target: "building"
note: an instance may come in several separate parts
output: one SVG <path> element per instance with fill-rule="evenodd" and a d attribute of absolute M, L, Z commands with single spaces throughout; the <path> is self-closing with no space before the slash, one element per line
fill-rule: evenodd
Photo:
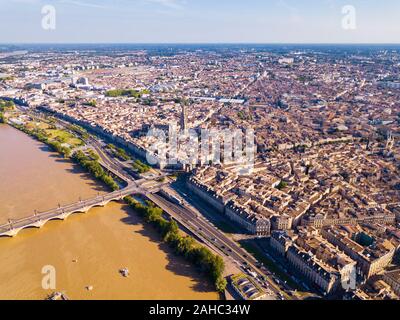
<path fill-rule="evenodd" d="M 282 58 L 278 60 L 279 64 L 285 64 L 290 65 L 294 63 L 294 58 Z"/>
<path fill-rule="evenodd" d="M 394 224 L 396 220 L 395 214 L 387 213 L 386 211 L 381 214 L 378 214 L 370 216 L 362 216 L 358 218 L 344 217 L 330 218 L 326 218 L 321 214 L 314 216 L 308 216 L 302 218 L 301 224 L 305 226 L 311 226 L 317 228 L 322 228 L 330 226 L 351 225 L 355 226 L 361 223 L 373 223 Z"/>
<path fill-rule="evenodd" d="M 279 216 L 273 216 L 271 219 L 271 226 L 273 230 L 288 230 L 292 229 L 293 222 L 293 218 L 291 216 L 285 215 L 281 215 Z"/>
<path fill-rule="evenodd" d="M 297 236 L 295 236 L 285 231 L 272 231 L 270 239 L 270 245 L 280 256 L 285 257 L 286 257 L 287 252 L 290 247 L 293 243 Z"/>
<path fill-rule="evenodd" d="M 389 242 L 391 241 L 380 239 L 374 239 L 372 244 L 365 247 L 348 237 L 346 233 L 336 228 L 326 228 L 321 230 L 321 235 L 332 244 L 340 249 L 357 262 L 358 273 L 367 279 L 376 274 L 382 271 L 392 262 L 396 249 L 394 245 Z"/>
<path fill-rule="evenodd" d="M 290 246 L 287 252 L 287 259 L 289 263 L 294 269 L 307 278 L 307 280 L 316 285 L 325 293 L 328 294 L 332 293 L 338 286 L 339 282 L 339 279 L 337 274 L 332 273 L 315 259 L 313 255 L 309 252 L 305 252 L 296 246 Z"/>
<path fill-rule="evenodd" d="M 264 291 L 260 287 L 252 278 L 243 274 L 238 274 L 240 275 L 235 275 L 231 277 L 231 283 L 233 288 L 238 295 L 244 300 L 262 300 L 266 295 Z"/>
<path fill-rule="evenodd" d="M 340 252 L 335 251 L 333 247 L 326 250 L 319 249 L 316 253 L 307 250 L 297 245 L 293 245 L 289 247 L 286 257 L 289 263 L 294 269 L 305 277 L 306 277 L 309 282 L 316 286 L 325 294 L 329 295 L 340 289 L 347 289 L 342 285 L 347 284 L 347 285 L 351 284 L 351 278 L 354 277 L 354 282 L 353 287 L 355 290 L 355 274 L 356 262 Z"/>
<path fill-rule="evenodd" d="M 393 270 L 395 271 L 386 272 L 383 277 L 383 280 L 390 285 L 392 289 L 396 294 L 396 295 L 400 296 L 400 270 Z"/>
<path fill-rule="evenodd" d="M 86 77 L 81 77 L 77 79 L 73 79 L 73 84 L 87 86 L 89 86 L 89 79 Z"/>
<path fill-rule="evenodd" d="M 44 90 L 46 89 L 46 84 L 42 82 L 37 82 L 39 83 L 28 83 L 26 86 L 27 89 L 31 89 Z"/>
<path fill-rule="evenodd" d="M 187 185 L 189 189 L 203 200 L 205 201 L 220 213 L 224 213 L 225 211 L 225 206 L 227 202 L 227 199 L 220 195 L 211 188 L 203 184 L 194 177 L 192 177 L 188 180 Z"/>
<path fill-rule="evenodd" d="M 383 88 L 396 89 L 400 89 L 400 80 L 396 79 L 387 79 L 378 82 L 378 87 Z"/>
<path fill-rule="evenodd" d="M 271 234 L 270 245 L 278 255 L 286 259 L 290 267 L 307 279 L 307 281 L 314 285 L 322 292 L 328 295 L 333 293 L 340 289 L 355 289 L 356 283 L 356 262 L 345 254 L 330 244 L 318 235 L 296 235 L 291 231 L 273 231 Z"/>
<path fill-rule="evenodd" d="M 269 219 L 255 213 L 249 212 L 245 209 L 238 206 L 232 200 L 226 205 L 225 212 L 226 216 L 232 221 L 239 225 L 250 233 L 260 236 L 268 236 L 270 233 L 270 228 L 271 228 Z"/>

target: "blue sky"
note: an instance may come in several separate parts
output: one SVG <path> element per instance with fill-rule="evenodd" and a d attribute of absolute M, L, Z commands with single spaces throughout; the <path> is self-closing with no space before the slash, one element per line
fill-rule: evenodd
<path fill-rule="evenodd" d="M 87 43 L 105 42 L 142 43 L 208 43 L 212 42 L 281 43 L 400 43 L 400 0 L 394 0 L 0 0 L 0 43 L 16 42 Z M 42 15 L 41 10 L 43 6 L 50 4 L 56 8 L 56 30 L 44 30 L 41 26 Z M 342 7 L 346 5 L 353 5 L 356 10 L 356 30 L 346 30 L 342 28 Z"/>

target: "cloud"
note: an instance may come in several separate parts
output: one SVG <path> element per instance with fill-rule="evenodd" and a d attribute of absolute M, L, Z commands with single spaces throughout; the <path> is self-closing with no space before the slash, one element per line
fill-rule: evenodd
<path fill-rule="evenodd" d="M 40 0 L 12 0 L 10 1 L 14 3 L 29 4 L 35 4 L 40 3 Z M 7 0 L 2 0 L 4 1 L 0 0 L 0 4 L 2 2 L 7 2 Z M 8 0 L 9 1 L 11 0 Z"/>
<path fill-rule="evenodd" d="M 289 12 L 289 21 L 292 23 L 299 23 L 303 21 L 303 17 L 300 15 L 298 11 L 299 11 L 298 8 L 292 5 L 285 0 L 279 0 L 277 3 L 278 7 L 280 7 Z"/>
<path fill-rule="evenodd" d="M 79 6 L 95 8 L 103 8 L 101 9 L 109 8 L 105 5 L 97 4 L 81 0 L 60 0 L 59 3 L 69 4 Z"/>
<path fill-rule="evenodd" d="M 184 6 L 185 1 L 173 0 L 145 0 L 148 2 L 159 4 L 165 7 L 167 7 L 173 9 L 183 9 L 183 4 Z"/>

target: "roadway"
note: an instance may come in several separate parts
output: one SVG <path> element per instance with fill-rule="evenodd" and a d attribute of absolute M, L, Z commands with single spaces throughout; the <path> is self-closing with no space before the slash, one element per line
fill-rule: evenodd
<path fill-rule="evenodd" d="M 254 257 L 250 255 L 235 242 L 201 216 L 183 205 L 177 205 L 162 197 L 156 194 L 146 196 L 152 201 L 179 222 L 181 223 L 200 238 L 206 240 L 207 244 L 216 249 L 216 251 L 220 252 L 228 258 L 234 261 L 238 268 L 247 273 L 250 271 L 256 274 L 256 279 L 261 286 L 272 291 L 275 296 L 279 297 L 283 296 L 284 298 L 289 299 L 288 295 L 284 294 L 282 289 L 270 278 L 271 274 L 266 271 L 261 270 L 260 264 Z"/>

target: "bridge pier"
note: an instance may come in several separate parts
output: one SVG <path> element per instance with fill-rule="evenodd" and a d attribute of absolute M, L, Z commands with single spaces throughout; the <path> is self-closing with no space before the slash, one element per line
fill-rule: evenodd
<path fill-rule="evenodd" d="M 8 237 L 12 237 L 11 238 L 16 236 L 22 229 L 23 228 L 19 228 L 17 229 L 12 229 L 6 232 L 1 233 L 0 236 Z"/>
<path fill-rule="evenodd" d="M 39 229 L 43 227 L 47 222 L 47 220 L 38 220 L 38 221 L 34 223 L 31 225 L 29 226 L 32 227 L 39 228 Z"/>

